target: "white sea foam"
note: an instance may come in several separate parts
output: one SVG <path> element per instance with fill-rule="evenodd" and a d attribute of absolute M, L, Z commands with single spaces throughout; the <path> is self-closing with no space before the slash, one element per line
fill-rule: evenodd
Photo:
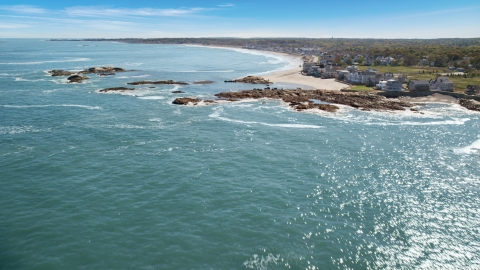
<path fill-rule="evenodd" d="M 166 98 L 162 96 L 142 96 L 144 97 L 139 97 L 139 99 L 150 100 L 161 100 Z"/>
<path fill-rule="evenodd" d="M 138 75 L 136 76 L 122 76 L 114 77 L 118 79 L 134 78 L 139 78 L 148 77 L 151 75 Z"/>
<path fill-rule="evenodd" d="M 325 128 L 322 126 L 315 125 L 299 124 L 276 124 L 259 122 L 251 121 L 245 121 L 232 119 L 224 117 L 221 117 L 219 112 L 217 111 L 209 115 L 209 117 L 221 120 L 223 121 L 237 123 L 251 125 L 261 125 L 275 127 L 291 128 L 302 129 L 316 129 Z"/>
<path fill-rule="evenodd" d="M 25 133 L 34 133 L 38 132 L 47 131 L 51 129 L 39 129 L 32 126 L 0 126 L 0 135 L 7 135 L 5 134 L 11 135 Z"/>
<path fill-rule="evenodd" d="M 235 70 L 187 70 L 185 71 L 176 71 L 174 72 L 183 73 L 228 73 L 235 72 Z"/>
<path fill-rule="evenodd" d="M 91 110 L 102 110 L 102 107 L 98 106 L 79 105 L 73 104 L 61 104 L 57 105 L 0 105 L 1 107 L 8 108 L 24 109 L 29 108 L 37 108 L 56 107 L 72 107 L 83 108 Z"/>
<path fill-rule="evenodd" d="M 88 58 L 78 58 L 74 59 L 56 60 L 39 61 L 31 62 L 0 62 L 0 64 L 7 65 L 32 65 L 36 64 L 53 63 L 72 62 L 90 61 L 90 59 Z"/>
<path fill-rule="evenodd" d="M 31 80 L 18 77 L 14 79 L 16 80 L 14 81 L 29 82 L 34 82 L 41 81 L 45 81 L 45 79 L 41 79 Z"/>
<path fill-rule="evenodd" d="M 457 153 L 464 154 L 479 154 L 480 156 L 480 139 L 474 142 L 471 145 L 461 148 L 453 150 Z"/>

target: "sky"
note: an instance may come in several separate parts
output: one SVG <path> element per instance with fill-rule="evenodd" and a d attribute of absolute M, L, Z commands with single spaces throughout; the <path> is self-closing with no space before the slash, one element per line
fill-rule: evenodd
<path fill-rule="evenodd" d="M 241 38 L 260 37 L 355 38 L 480 38 L 480 0 L 425 0 L 379 1 L 375 0 L 349 1 L 324 1 L 267 0 L 217 1 L 210 0 L 196 1 L 181 0 L 171 1 L 149 1 L 141 0 L 131 1 L 119 0 L 113 1 L 109 0 L 95 1 L 87 0 L 74 2 L 45 0 L 41 1 L 2 0 L 0 4 L 0 38 L 154 38 L 177 37 L 237 37 Z"/>

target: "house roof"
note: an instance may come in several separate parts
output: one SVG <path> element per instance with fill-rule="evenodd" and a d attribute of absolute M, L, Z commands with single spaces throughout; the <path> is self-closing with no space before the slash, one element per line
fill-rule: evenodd
<path fill-rule="evenodd" d="M 429 82 L 425 80 L 414 80 L 410 81 L 416 84 L 429 84 Z"/>

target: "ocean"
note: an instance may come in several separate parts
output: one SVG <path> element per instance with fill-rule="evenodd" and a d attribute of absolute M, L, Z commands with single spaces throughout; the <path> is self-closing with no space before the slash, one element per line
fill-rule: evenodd
<path fill-rule="evenodd" d="M 152 45 L 78 41 L 58 42 L 36 39 L 1 39 L 0 48 L 0 269 L 480 269 L 480 114 L 454 104 L 424 103 L 416 107 L 423 113 L 362 111 L 342 106 L 338 112 L 296 112 L 278 100 L 250 100 L 201 106 L 180 106 L 171 104 L 176 97 L 188 96 L 208 99 L 218 92 L 254 88 L 250 85 L 223 83 L 228 80 L 287 68 L 298 63 L 281 56 L 247 50 L 175 45 Z M 46 71 L 54 69 L 79 70 L 99 66 L 116 66 L 130 71 L 110 76 L 86 75 L 91 78 L 79 84 L 68 84 L 65 77 L 51 77 Z M 101 88 L 125 86 L 128 81 L 170 80 L 190 82 L 186 85 L 145 85 L 131 93 L 98 93 Z M 190 83 L 201 80 L 214 80 L 215 84 L 197 85 Z M 274 84 L 282 88 L 297 87 L 289 84 Z M 178 89 L 185 94 L 170 93 Z"/>

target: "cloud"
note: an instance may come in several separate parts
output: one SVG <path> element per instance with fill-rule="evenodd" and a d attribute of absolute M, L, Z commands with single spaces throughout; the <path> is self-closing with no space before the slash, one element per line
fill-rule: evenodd
<path fill-rule="evenodd" d="M 47 12 L 47 10 L 33 6 L 25 5 L 15 5 L 11 6 L 0 6 L 0 10 L 4 10 L 9 11 L 20 13 L 27 13 L 42 14 Z"/>
<path fill-rule="evenodd" d="M 99 16 L 150 16 L 173 17 L 191 15 L 201 13 L 206 11 L 213 10 L 208 8 L 182 8 L 176 9 L 170 8 L 166 9 L 144 8 L 133 9 L 125 8 L 86 7 L 85 7 L 69 7 L 64 10 L 65 13 L 70 16 L 98 17 Z"/>
<path fill-rule="evenodd" d="M 221 8 L 226 7 L 234 7 L 235 5 L 231 3 L 226 3 L 218 5 L 218 7 L 223 7 Z"/>
<path fill-rule="evenodd" d="M 28 25 L 24 24 L 8 23 L 0 23 L 0 29 L 9 29 L 22 28 L 31 27 Z"/>

